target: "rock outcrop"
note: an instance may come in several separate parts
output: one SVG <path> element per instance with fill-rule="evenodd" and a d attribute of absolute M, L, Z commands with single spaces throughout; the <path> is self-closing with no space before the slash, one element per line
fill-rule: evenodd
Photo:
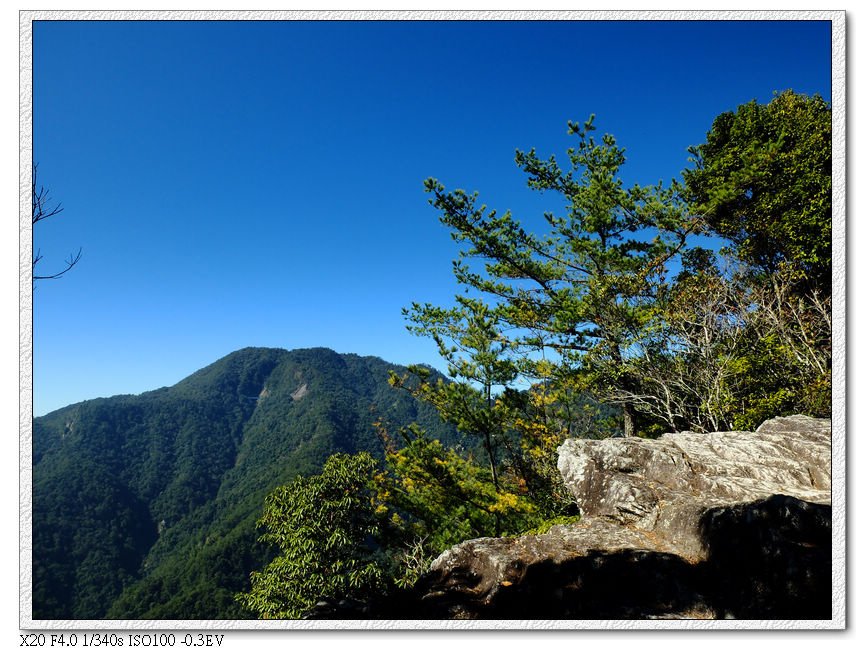
<path fill-rule="evenodd" d="M 579 524 L 554 527 L 544 535 L 469 540 L 441 554 L 419 585 L 412 603 L 405 602 L 414 617 L 543 619 L 712 618 L 801 619 L 831 618 L 830 421 L 798 416 L 768 420 L 754 432 L 688 433 L 667 434 L 656 440 L 637 439 L 569 440 L 560 448 L 559 469 L 583 512 Z"/>
<path fill-rule="evenodd" d="M 708 511 L 779 495 L 787 495 L 810 503 L 829 504 L 831 488 L 830 422 L 798 415 L 766 421 L 754 432 L 723 432 L 704 434 L 685 432 L 665 435 L 655 440 L 624 438 L 600 440 L 567 440 L 559 451 L 559 469 L 568 488 L 575 497 L 584 517 L 600 517 L 644 531 L 656 533 L 670 544 L 670 550 L 693 560 L 704 559 L 706 548 L 702 524 Z"/>

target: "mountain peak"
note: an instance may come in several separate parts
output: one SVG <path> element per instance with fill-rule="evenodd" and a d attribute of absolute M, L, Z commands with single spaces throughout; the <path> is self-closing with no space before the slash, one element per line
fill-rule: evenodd
<path fill-rule="evenodd" d="M 388 385 L 389 370 L 407 371 L 380 358 L 338 353 L 325 347 L 290 350 L 250 346 L 230 353 L 172 386 L 134 396 L 111 397 L 82 403 L 33 419 L 34 618 L 233 618 L 240 615 L 232 595 L 246 587 L 250 571 L 260 568 L 263 557 L 255 525 L 266 495 L 296 476 L 318 472 L 331 453 L 367 451 L 382 459 L 384 451 L 374 423 L 382 420 L 394 429 L 416 422 L 434 437 L 455 441 L 456 432 L 442 423 L 435 409 Z M 199 598 L 205 584 L 209 598 Z"/>

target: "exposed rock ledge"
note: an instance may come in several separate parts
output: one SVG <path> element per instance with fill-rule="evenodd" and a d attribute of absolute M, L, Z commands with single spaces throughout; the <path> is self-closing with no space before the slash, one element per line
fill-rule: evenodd
<path fill-rule="evenodd" d="M 556 526 L 545 535 L 470 540 L 448 550 L 435 561 L 412 597 L 401 601 L 404 615 L 419 618 L 500 618 L 515 619 L 610 618 L 745 618 L 808 619 L 831 618 L 830 422 L 800 415 L 765 421 L 756 432 L 689 433 L 667 434 L 656 440 L 637 439 L 569 440 L 560 448 L 559 468 L 584 517 L 576 526 Z"/>

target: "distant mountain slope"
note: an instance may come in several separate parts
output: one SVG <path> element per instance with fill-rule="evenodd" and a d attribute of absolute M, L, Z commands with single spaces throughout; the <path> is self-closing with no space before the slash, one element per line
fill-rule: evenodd
<path fill-rule="evenodd" d="M 299 475 L 317 472 L 330 453 L 368 450 L 379 456 L 384 454 L 372 423 L 380 419 L 396 427 L 417 421 L 434 436 L 454 443 L 456 433 L 441 423 L 434 409 L 387 385 L 388 372 L 406 370 L 374 357 L 340 354 L 322 348 L 290 351 L 250 347 L 229 355 L 172 386 L 139 395 L 97 399 L 70 406 L 33 420 L 34 481 L 33 488 L 33 618 L 234 618 L 241 615 L 231 596 L 245 587 L 249 572 L 265 562 L 254 525 L 267 492 Z"/>

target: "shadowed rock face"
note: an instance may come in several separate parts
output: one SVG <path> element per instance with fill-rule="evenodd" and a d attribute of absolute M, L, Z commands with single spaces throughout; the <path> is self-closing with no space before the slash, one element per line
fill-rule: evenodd
<path fill-rule="evenodd" d="M 383 617 L 556 619 L 699 618 L 814 619 L 831 618 L 830 422 L 801 416 L 770 419 L 755 432 L 690 433 L 668 434 L 657 439 L 568 440 L 560 449 L 559 468 L 584 517 L 577 525 L 555 527 L 544 535 L 469 540 L 440 555 L 412 594 L 389 606 Z"/>
<path fill-rule="evenodd" d="M 711 603 L 720 616 L 731 618 L 800 619 L 831 619 L 831 507 L 826 504 L 815 504 L 784 495 L 776 495 L 764 500 L 710 509 L 701 518 L 700 525 L 706 549 L 707 578 L 711 580 Z"/>
<path fill-rule="evenodd" d="M 442 618 L 552 619 L 571 618 L 625 618 L 668 615 L 684 611 L 707 611 L 706 600 L 700 592 L 700 570 L 679 556 L 656 548 L 652 539 L 645 533 L 600 520 L 553 528 L 546 534 L 507 538 L 488 538 L 467 541 L 447 551 L 438 558 L 418 589 L 425 617 Z"/>

